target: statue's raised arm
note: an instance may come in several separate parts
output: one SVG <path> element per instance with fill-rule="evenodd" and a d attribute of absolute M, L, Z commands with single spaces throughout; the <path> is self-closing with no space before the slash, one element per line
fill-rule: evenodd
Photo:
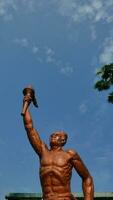
<path fill-rule="evenodd" d="M 35 97 L 35 93 L 33 88 L 30 86 L 26 88 L 23 91 L 24 96 L 23 103 L 23 107 L 21 115 L 23 116 L 23 120 L 25 129 L 27 133 L 28 138 L 33 148 L 37 154 L 41 157 L 42 151 L 43 146 L 44 144 L 40 138 L 39 134 L 35 129 L 33 125 L 33 123 L 31 115 L 29 111 L 29 106 L 32 101 L 33 103 L 36 107 L 38 107 L 37 102 Z"/>

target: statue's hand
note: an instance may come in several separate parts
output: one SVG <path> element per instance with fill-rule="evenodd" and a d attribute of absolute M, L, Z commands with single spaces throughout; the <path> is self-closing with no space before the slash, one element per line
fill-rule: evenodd
<path fill-rule="evenodd" d="M 29 95 L 25 95 L 23 99 L 23 106 L 21 114 L 23 117 L 25 115 L 26 111 L 30 104 L 32 100 L 31 96 Z"/>
<path fill-rule="evenodd" d="M 26 101 L 29 105 L 31 103 L 32 99 L 30 95 L 25 95 L 23 99 L 23 105 Z"/>
<path fill-rule="evenodd" d="M 34 89 L 30 86 L 26 88 L 23 90 L 24 97 L 23 102 L 23 106 L 21 115 L 24 116 L 28 107 L 32 101 L 35 107 L 38 107 L 37 101 L 35 97 L 35 93 Z"/>

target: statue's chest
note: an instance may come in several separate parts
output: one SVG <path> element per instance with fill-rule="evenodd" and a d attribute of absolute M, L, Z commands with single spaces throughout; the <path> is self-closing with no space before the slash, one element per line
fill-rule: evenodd
<path fill-rule="evenodd" d="M 42 157 L 41 162 L 41 166 L 57 166 L 61 167 L 65 166 L 68 162 L 68 158 L 65 153 L 60 153 L 56 152 L 58 153 L 48 152 L 50 153 L 45 153 Z"/>

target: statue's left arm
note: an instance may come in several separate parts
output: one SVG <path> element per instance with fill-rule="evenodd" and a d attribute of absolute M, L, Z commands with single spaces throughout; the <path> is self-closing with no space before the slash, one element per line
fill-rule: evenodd
<path fill-rule="evenodd" d="M 73 151 L 69 153 L 72 153 L 72 164 L 75 169 L 79 175 L 82 179 L 82 185 L 84 196 L 84 200 L 93 200 L 94 196 L 94 186 L 93 179 L 89 172 L 87 168 L 78 154 L 79 153 L 77 153 Z"/>

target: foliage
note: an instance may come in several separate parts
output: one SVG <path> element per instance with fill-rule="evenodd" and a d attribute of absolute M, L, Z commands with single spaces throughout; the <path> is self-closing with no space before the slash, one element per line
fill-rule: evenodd
<path fill-rule="evenodd" d="M 94 89 L 98 89 L 98 91 L 106 90 L 110 88 L 113 84 L 113 63 L 110 64 L 106 65 L 105 65 L 98 70 L 96 74 L 96 75 L 100 76 L 101 79 L 95 83 L 94 87 L 96 88 Z M 109 94 L 108 97 L 108 102 L 113 103 L 113 92 Z"/>

